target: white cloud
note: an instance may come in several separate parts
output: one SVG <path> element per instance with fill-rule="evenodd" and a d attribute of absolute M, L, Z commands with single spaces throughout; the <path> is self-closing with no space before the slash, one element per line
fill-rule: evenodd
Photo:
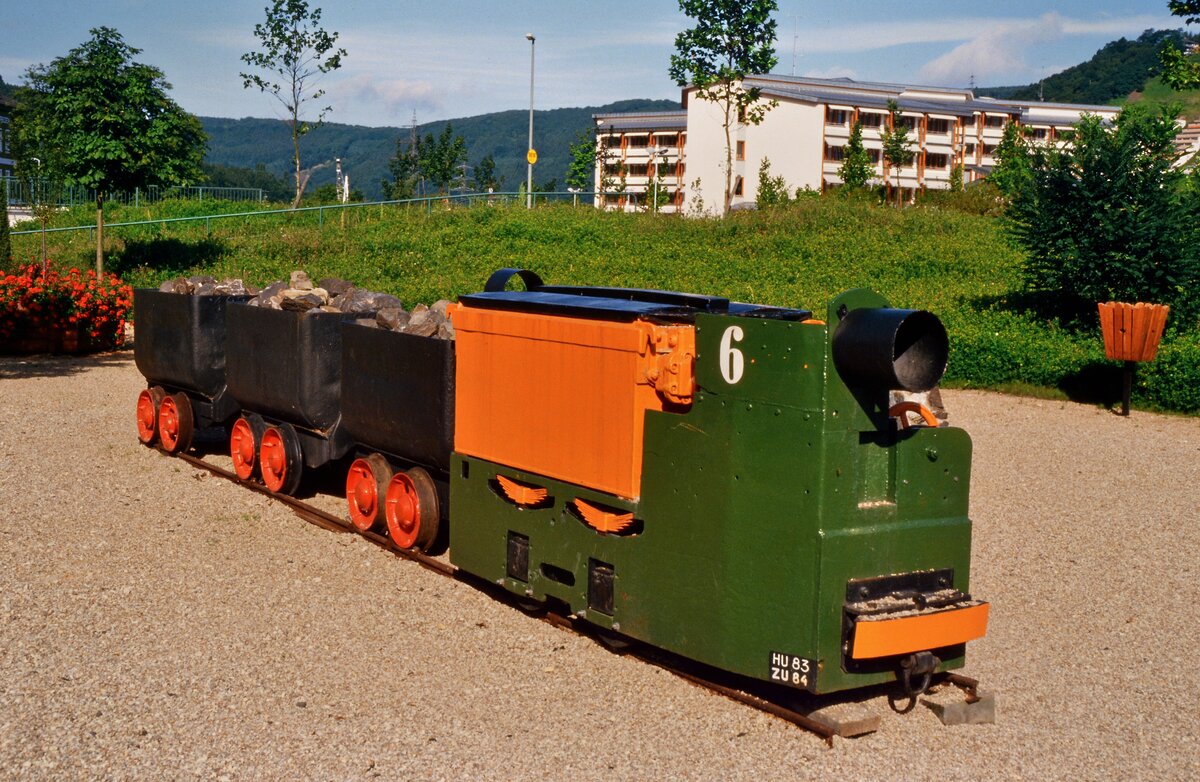
<path fill-rule="evenodd" d="M 999 23 L 986 27 L 974 37 L 923 66 L 919 73 L 919 79 L 936 84 L 965 84 L 972 76 L 977 81 L 988 81 L 1028 69 L 1025 54 L 1034 47 L 1060 40 L 1064 35 L 1064 20 L 1059 14 L 1048 13 L 1038 18 Z"/>
<path fill-rule="evenodd" d="M 373 124 L 379 124 L 388 119 L 406 117 L 412 110 L 437 111 L 441 109 L 438 92 L 430 82 L 421 80 L 416 81 L 382 78 L 363 72 L 338 81 L 336 102 L 339 109 L 345 109 L 360 115 L 362 107 L 355 104 L 365 104 L 370 107 L 380 107 L 387 113 Z"/>

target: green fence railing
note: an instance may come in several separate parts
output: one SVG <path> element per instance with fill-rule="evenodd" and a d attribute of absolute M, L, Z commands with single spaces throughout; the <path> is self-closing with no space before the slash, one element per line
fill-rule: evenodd
<path fill-rule="evenodd" d="M 131 192 L 118 192 L 108 196 L 106 201 L 136 206 L 155 203 L 168 199 L 245 201 L 261 202 L 265 200 L 265 191 L 258 188 L 195 186 L 176 186 L 163 188 L 152 186 L 146 189 L 136 188 Z M 0 180 L 2 190 L 10 205 L 25 206 L 36 203 L 45 203 L 63 207 L 95 202 L 95 191 L 79 186 L 60 185 L 44 180 L 35 180 L 4 175 Z"/>

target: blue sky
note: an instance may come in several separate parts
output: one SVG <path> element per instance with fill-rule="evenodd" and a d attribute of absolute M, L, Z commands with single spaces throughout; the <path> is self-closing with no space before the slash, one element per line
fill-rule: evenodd
<path fill-rule="evenodd" d="M 340 33 L 339 43 L 350 52 L 342 69 L 324 78 L 332 121 L 366 125 L 407 125 L 415 110 L 419 123 L 529 106 L 529 31 L 536 35 L 536 106 L 540 109 L 601 104 L 625 98 L 678 98 L 679 90 L 666 75 L 675 35 L 689 24 L 674 0 L 444 0 L 440 2 L 309 0 L 323 9 L 325 26 Z M 776 72 L 949 86 L 1028 83 L 1079 62 L 1111 39 L 1137 36 L 1144 28 L 1180 28 L 1183 20 L 1168 14 L 1166 0 L 1040 2 L 1011 0 L 1005 3 L 872 0 L 834 3 L 779 0 Z M 129 44 L 144 50 L 138 59 L 164 70 L 179 104 L 195 114 L 232 117 L 280 115 L 271 98 L 242 88 L 240 55 L 254 48 L 253 25 L 262 19 L 266 0 L 41 0 L 37 3 L 4 0 L 0 76 L 12 84 L 30 64 L 46 63 L 87 39 L 89 28 L 105 25 L 119 29 Z"/>

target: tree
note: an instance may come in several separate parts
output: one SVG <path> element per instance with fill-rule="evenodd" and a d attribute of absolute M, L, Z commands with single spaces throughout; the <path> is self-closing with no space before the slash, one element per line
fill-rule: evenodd
<path fill-rule="evenodd" d="M 1174 90 L 1183 90 L 1200 88 L 1200 61 L 1186 55 L 1177 48 L 1172 41 L 1167 41 L 1159 52 L 1163 81 Z M 1200 0 L 1169 0 L 1168 7 L 1172 14 L 1176 16 L 1185 17 L 1185 24 L 1192 24 L 1200 21 Z"/>
<path fill-rule="evenodd" d="M 1070 318 L 1087 312 L 1094 316 L 1096 302 L 1114 300 L 1170 303 L 1184 321 L 1197 312 L 1193 292 L 1200 286 L 1200 264 L 1196 252 L 1197 195 L 1189 190 L 1187 174 L 1173 167 L 1176 106 L 1155 115 L 1136 103 L 1123 111 L 1112 126 L 1093 115 L 1085 115 L 1077 125 L 1072 146 L 1032 148 L 1030 184 L 1017 190 L 1008 209 L 1014 235 L 1026 250 L 1025 278 L 1029 290 L 1048 295 L 1057 314 Z"/>
<path fill-rule="evenodd" d="M 1018 124 L 1010 121 L 1006 126 L 1000 143 L 993 154 L 996 164 L 988 177 L 1000 192 L 1003 197 L 1011 201 L 1016 195 L 1018 191 L 1028 185 L 1032 176 L 1030 149 Z"/>
<path fill-rule="evenodd" d="M 481 192 L 485 191 L 490 192 L 500 189 L 501 184 L 501 180 L 497 178 L 495 170 L 495 162 L 492 155 L 488 154 L 482 158 L 475 167 L 475 179 L 477 188 Z"/>
<path fill-rule="evenodd" d="M 381 180 L 381 186 L 386 198 L 393 200 L 403 200 L 413 198 L 417 192 L 417 187 L 420 176 L 420 139 L 415 134 L 407 144 L 397 138 L 395 155 L 389 160 L 388 169 L 392 177 L 390 183 L 387 179 Z"/>
<path fill-rule="evenodd" d="M 901 168 L 911 163 L 914 158 L 914 152 L 911 148 L 911 143 L 908 139 L 908 128 L 904 123 L 898 105 L 894 99 L 889 99 L 887 105 L 889 116 L 887 127 L 881 131 L 882 149 L 882 156 L 893 169 L 896 175 L 896 189 L 897 207 L 902 204 L 902 191 L 900 185 Z"/>
<path fill-rule="evenodd" d="M 12 253 L 8 213 L 8 195 L 6 191 L 0 194 L 0 265 L 6 265 L 12 259 Z"/>
<path fill-rule="evenodd" d="M 864 187 L 874 174 L 874 167 L 862 141 L 862 127 L 860 122 L 854 121 L 848 142 L 844 149 L 843 163 L 839 170 L 839 175 L 845 187 L 855 189 Z"/>
<path fill-rule="evenodd" d="M 772 176 L 770 172 L 770 162 L 767 157 L 763 157 L 758 172 L 758 189 L 756 199 L 756 205 L 760 209 L 786 205 L 790 199 L 786 181 L 783 176 Z"/>
<path fill-rule="evenodd" d="M 735 123 L 759 124 L 776 102 L 761 100 L 761 88 L 744 86 L 746 75 L 768 73 L 778 62 L 773 46 L 777 24 L 770 16 L 777 8 L 775 0 L 679 0 L 680 9 L 687 16 L 696 20 L 696 26 L 678 34 L 675 41 L 676 53 L 671 56 L 669 74 L 679 86 L 693 86 L 696 98 L 713 102 L 721 108 L 725 142 L 725 161 L 724 213 L 729 213 L 733 191 L 733 148 L 732 129 Z"/>
<path fill-rule="evenodd" d="M 43 178 L 61 178 L 95 191 L 97 213 L 96 272 L 103 273 L 103 206 L 110 193 L 157 185 L 185 184 L 204 178 L 200 169 L 206 137 L 198 120 L 175 103 L 167 93 L 171 88 L 160 69 L 131 60 L 142 51 L 126 44 L 117 29 L 103 27 L 91 29 L 91 39 L 47 65 L 32 66 L 26 73 L 26 85 L 18 90 L 18 106 L 13 118 L 15 155 L 19 171 L 31 176 L 35 170 Z"/>
<path fill-rule="evenodd" d="M 589 129 L 585 128 L 577 133 L 574 141 L 569 146 L 570 161 L 565 179 L 567 185 L 576 189 L 590 192 L 594 189 L 598 150 L 596 137 Z"/>
<path fill-rule="evenodd" d="M 330 33 L 320 27 L 321 8 L 310 9 L 306 0 L 273 0 L 272 5 L 265 9 L 266 21 L 255 25 L 254 32 L 264 50 L 244 53 L 241 58 L 247 65 L 268 72 L 266 76 L 255 73 L 240 72 L 244 88 L 255 87 L 274 96 L 284 107 L 292 135 L 295 191 L 293 209 L 299 205 L 307 179 L 301 172 L 300 139 L 314 127 L 319 126 L 332 107 L 327 106 L 319 111 L 315 125 L 302 120 L 303 104 L 319 100 L 326 92 L 318 86 L 323 75 L 341 67 L 341 59 L 347 55 L 345 49 L 334 47 L 339 33 Z"/>
<path fill-rule="evenodd" d="M 421 142 L 416 154 L 421 174 L 438 188 L 439 194 L 445 194 L 461 166 L 467 162 L 467 152 L 464 138 L 460 135 L 454 136 L 452 124 L 448 122 L 439 136 L 427 134 Z"/>

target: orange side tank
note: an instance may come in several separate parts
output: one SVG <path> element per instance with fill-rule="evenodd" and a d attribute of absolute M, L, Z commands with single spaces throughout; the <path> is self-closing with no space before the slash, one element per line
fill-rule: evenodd
<path fill-rule="evenodd" d="M 644 413 L 690 403 L 694 387 L 695 334 L 693 325 L 660 325 L 641 320 L 620 322 L 457 305 L 450 310 L 456 332 L 456 376 L 455 451 L 626 498 L 640 496 Z"/>

